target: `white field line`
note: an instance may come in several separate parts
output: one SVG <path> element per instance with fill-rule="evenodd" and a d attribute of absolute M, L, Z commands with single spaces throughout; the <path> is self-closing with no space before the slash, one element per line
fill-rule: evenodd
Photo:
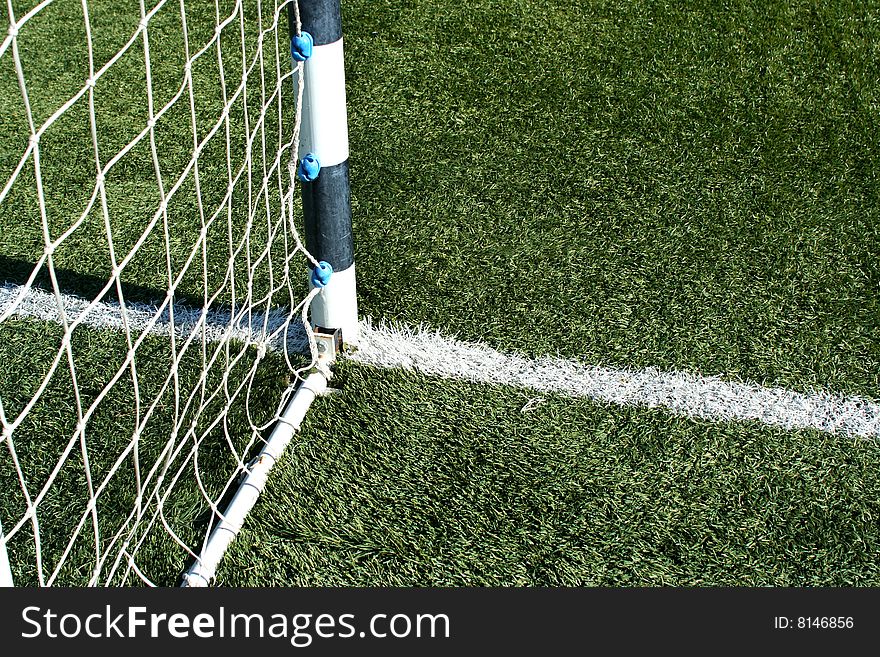
<path fill-rule="evenodd" d="M 283 333 L 267 340 L 289 318 L 284 309 L 272 311 L 269 315 L 266 330 L 263 330 L 265 313 L 248 314 L 239 309 L 234 314 L 224 310 L 211 311 L 206 314 L 200 309 L 177 305 L 173 307 L 173 324 L 167 307 L 160 311 L 156 305 L 126 301 L 124 314 L 133 335 L 146 332 L 151 335 L 168 336 L 173 330 L 177 336 L 185 339 L 195 330 L 204 331 L 208 342 L 218 342 L 225 339 L 249 340 L 256 345 L 278 350 L 283 346 Z M 0 319 L 10 310 L 12 315 L 60 323 L 59 304 L 54 294 L 37 288 L 26 290 L 20 285 L 0 284 Z M 122 306 L 114 300 L 98 304 L 82 318 L 82 325 L 97 329 L 124 330 Z M 92 301 L 63 293 L 60 298 L 69 323 L 73 323 L 90 305 Z M 288 346 L 291 351 L 308 352 L 308 340 L 300 322 L 293 321 L 288 332 Z M 205 315 L 203 330 L 200 320 Z"/>
<path fill-rule="evenodd" d="M 665 409 L 679 415 L 716 421 L 752 420 L 789 429 L 810 428 L 826 432 L 880 438 L 880 404 L 870 399 L 821 391 L 806 393 L 748 383 L 729 382 L 717 377 L 648 368 L 639 370 L 593 366 L 569 360 L 547 357 L 536 359 L 501 353 L 485 346 L 460 342 L 430 331 L 384 326 L 376 327 L 368 325 L 362 329 L 360 348 L 351 358 L 369 365 L 410 369 L 426 374 L 490 384 L 504 384 L 535 391 L 596 400 L 623 406 Z"/>
<path fill-rule="evenodd" d="M 593 366 L 558 358 L 532 358 L 502 353 L 485 346 L 451 339 L 433 331 L 372 324 L 368 321 L 362 323 L 359 348 L 347 357 L 360 363 L 383 368 L 401 368 L 431 375 L 496 385 L 507 385 L 533 391 L 601 401 L 623 406 L 665 409 L 679 415 L 715 421 L 751 420 L 788 429 L 809 428 L 831 433 L 875 438 L 880 437 L 880 404 L 870 399 L 821 391 L 806 393 L 748 383 L 729 382 L 716 377 L 649 368 L 640 370 Z M 32 288 L 25 293 L 19 285 L 0 285 L 0 317 L 9 309 L 13 315 L 59 322 L 58 305 L 54 294 Z M 205 316 L 206 334 L 212 342 L 231 336 L 280 350 L 282 343 L 264 340 L 263 317 L 254 313 L 246 323 L 234 320 L 229 312 L 210 312 Z M 164 311 L 148 330 L 155 335 L 168 335 L 172 330 L 185 337 L 199 322 L 203 311 L 175 306 L 173 327 Z M 122 329 L 122 309 L 117 302 L 100 303 L 82 322 L 97 329 Z M 132 332 L 142 332 L 157 315 L 156 306 L 127 302 L 125 312 Z M 77 297 L 61 295 L 70 322 L 90 303 Z M 288 348 L 298 351 L 306 349 L 303 329 L 289 331 Z M 286 320 L 286 314 L 280 312 L 269 317 L 269 334 Z"/>

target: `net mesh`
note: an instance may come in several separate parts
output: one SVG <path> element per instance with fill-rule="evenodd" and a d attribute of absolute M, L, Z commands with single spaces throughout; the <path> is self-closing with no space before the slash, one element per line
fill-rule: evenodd
<path fill-rule="evenodd" d="M 303 69 L 289 58 L 287 2 L 164 1 L 100 2 L 93 0 L 25 3 L 6 0 L 7 34 L 0 47 L 0 300 L 0 487 L 0 522 L 15 584 L 172 584 L 200 550 L 229 493 L 317 351 L 305 318 L 312 298 L 303 273 L 312 258 L 298 237 L 293 164 L 299 137 Z"/>

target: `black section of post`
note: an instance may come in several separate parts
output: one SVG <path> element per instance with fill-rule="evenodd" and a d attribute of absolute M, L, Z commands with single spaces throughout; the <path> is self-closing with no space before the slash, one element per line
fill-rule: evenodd
<path fill-rule="evenodd" d="M 341 6 L 340 0 L 298 0 L 300 12 L 301 30 L 308 33 L 312 36 L 315 46 L 323 45 L 335 42 L 342 37 Z M 291 37 L 295 31 L 296 21 L 294 5 L 292 1 L 288 6 L 288 14 Z"/>
<path fill-rule="evenodd" d="M 328 167 L 322 167 L 316 181 L 301 183 L 306 243 L 306 248 L 317 260 L 329 262 L 335 272 L 345 270 L 353 264 L 354 258 L 350 196 L 349 165 L 347 160 L 339 164 Z"/>

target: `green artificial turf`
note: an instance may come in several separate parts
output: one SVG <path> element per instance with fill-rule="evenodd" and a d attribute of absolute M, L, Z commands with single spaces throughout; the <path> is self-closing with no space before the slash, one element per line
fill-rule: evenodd
<path fill-rule="evenodd" d="M 443 586 L 503 585 L 876 586 L 880 583 L 880 479 L 880 448 L 876 441 L 829 436 L 815 431 L 786 431 L 749 423 L 715 423 L 675 418 L 660 410 L 624 409 L 550 396 L 523 413 L 533 392 L 425 378 L 419 375 L 346 364 L 336 372 L 339 395 L 320 400 L 309 415 L 305 434 L 291 446 L 218 574 L 220 585 Z"/>
<path fill-rule="evenodd" d="M 476 0 L 387 2 L 344 2 L 360 305 L 367 316 L 441 328 L 455 336 L 484 340 L 497 347 L 538 355 L 556 353 L 605 364 L 685 369 L 805 389 L 814 386 L 880 396 L 880 164 L 880 4 L 872 1 L 710 2 Z"/>
<path fill-rule="evenodd" d="M 880 2 L 704 2 L 477 0 L 344 0 L 354 222 L 361 312 L 371 318 L 431 327 L 510 352 L 568 355 L 588 363 L 679 369 L 800 389 L 817 387 L 880 398 L 880 186 L 877 119 L 880 103 Z M 662 410 L 624 409 L 554 398 L 523 414 L 528 392 L 451 382 L 342 363 L 336 382 L 344 392 L 319 401 L 220 574 L 222 584 L 669 584 L 878 585 L 877 442 L 742 423 L 712 423 L 672 417 Z M 220 131 L 199 157 L 200 209 L 190 175 L 154 225 L 160 194 L 147 140 L 125 155 L 107 177 L 108 230 L 99 202 L 51 256 L 61 289 L 93 299 L 112 274 L 110 242 L 119 260 L 149 231 L 119 277 L 127 300 L 159 302 L 179 272 L 174 299 L 199 308 L 212 295 L 220 305 L 262 298 L 280 281 L 285 245 L 276 241 L 267 259 L 257 257 L 278 223 L 277 198 L 264 204 L 276 222 L 248 221 L 249 191 L 240 187 L 228 209 L 223 202 L 229 176 L 247 157 L 240 130 Z M 57 2 L 20 29 L 18 42 L 35 124 L 39 126 L 82 85 L 89 71 L 81 2 Z M 93 189 L 96 168 L 86 96 L 68 109 L 39 141 L 49 236 L 54 240 L 77 222 Z M 95 88 L 101 165 L 133 139 L 148 119 L 143 44 L 138 39 Z M 0 325 L 0 397 L 6 417 L 15 417 L 37 388 L 62 336 L 57 327 L 18 318 Z M 76 409 L 64 360 L 43 399 L 15 435 L 31 492 L 37 492 L 75 429 Z M 45 247 L 32 163 L 27 165 L 0 207 L 0 282 L 25 282 Z M 125 375 L 88 424 L 87 444 L 95 473 L 104 472 L 131 438 L 135 400 L 131 378 Z M 184 44 L 178 5 L 170 2 L 150 22 L 151 75 L 157 111 L 176 94 L 183 76 Z M 40 507 L 42 555 L 52 565 L 67 545 L 70 500 L 86 500 L 79 445 Z M 91 400 L 126 357 L 124 336 L 80 327 L 72 341 L 81 396 Z M 9 50 L 0 60 L 0 184 L 5 184 L 27 145 L 28 122 Z M 155 126 L 165 191 L 190 162 L 193 141 L 188 92 Z M 138 26 L 138 2 L 89 2 L 96 69 L 118 51 Z M 217 84 L 221 60 L 212 47 L 192 70 L 197 135 L 202 138 L 224 105 Z M 159 530 L 141 548 L 139 562 L 158 583 L 173 585 L 188 556 Z M 207 525 L 206 506 L 190 479 L 170 502 L 168 522 L 195 544 Z M 259 137 L 251 154 L 257 183 L 292 126 L 293 90 L 284 84 L 282 118 L 267 112 L 265 157 Z M 138 359 L 140 394 L 156 395 L 174 355 L 158 336 L 147 340 Z M 101 535 L 114 531 L 133 506 L 129 461 L 101 501 Z M 253 418 L 269 418 L 288 379 L 282 362 L 270 357 L 257 374 L 264 394 L 253 401 Z M 8 529 L 26 509 L 4 444 L 0 466 L 0 521 Z M 68 558 L 61 581 L 87 582 L 95 559 L 90 525 Z M 174 426 L 173 400 L 163 402 L 141 440 L 144 459 L 156 453 Z M 214 3 L 186 3 L 191 52 L 212 38 Z M 17 582 L 35 581 L 32 529 L 25 527 L 10 545 Z M 220 432 L 204 446 L 214 491 L 233 468 Z M 221 37 L 223 70 L 230 91 L 241 77 L 238 25 Z M 263 99 L 257 76 L 229 112 L 233 128 L 259 113 Z M 182 394 L 198 388 L 199 354 L 190 352 L 180 366 Z M 251 439 L 243 408 L 235 407 L 227 425 L 237 442 Z M 257 37 L 254 6 L 245 2 L 248 47 Z M 13 2 L 18 18 L 32 3 Z M 36 282 L 52 287 L 45 267 Z"/>

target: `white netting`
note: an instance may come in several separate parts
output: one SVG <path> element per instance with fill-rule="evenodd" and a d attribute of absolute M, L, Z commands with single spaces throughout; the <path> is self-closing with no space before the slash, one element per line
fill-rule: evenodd
<path fill-rule="evenodd" d="M 0 519 L 16 584 L 172 584 L 207 536 L 223 501 L 287 399 L 300 372 L 309 367 L 315 341 L 302 322 L 313 297 L 304 280 L 310 257 L 301 243 L 295 225 L 293 165 L 300 124 L 302 65 L 291 66 L 286 2 L 204 0 L 107 2 L 84 0 L 29 3 L 6 1 L 8 33 L 0 46 L 0 390 Z"/>

